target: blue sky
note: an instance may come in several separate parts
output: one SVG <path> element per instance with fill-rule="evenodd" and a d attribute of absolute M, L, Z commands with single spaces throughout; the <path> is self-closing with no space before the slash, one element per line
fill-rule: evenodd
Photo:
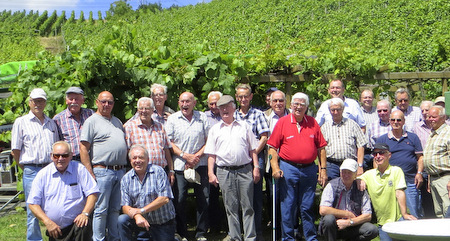
<path fill-rule="evenodd" d="M 25 10 L 28 12 L 31 10 L 37 11 L 38 9 L 41 14 L 45 9 L 51 14 L 55 9 L 59 14 L 62 10 L 66 10 L 66 16 L 70 16 L 70 11 L 75 10 L 77 17 L 82 9 L 86 18 L 90 11 L 93 11 L 95 19 L 97 17 L 97 13 L 100 9 L 105 16 L 105 11 L 109 10 L 110 6 L 115 0 L 0 0 L 0 11 L 7 10 L 12 10 L 12 12 Z M 161 3 L 162 8 L 167 8 L 173 5 L 183 6 L 191 4 L 192 5 L 203 2 L 209 2 L 212 0 L 130 0 L 126 2 L 131 5 L 135 11 L 141 2 L 146 3 Z"/>

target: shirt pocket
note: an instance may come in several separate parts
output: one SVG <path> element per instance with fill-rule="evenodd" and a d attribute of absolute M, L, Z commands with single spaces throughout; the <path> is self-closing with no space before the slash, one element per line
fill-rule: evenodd
<path fill-rule="evenodd" d="M 79 183 L 75 185 L 71 185 L 68 190 L 67 197 L 70 200 L 75 200 L 81 198 L 81 192 L 82 194 Z"/>

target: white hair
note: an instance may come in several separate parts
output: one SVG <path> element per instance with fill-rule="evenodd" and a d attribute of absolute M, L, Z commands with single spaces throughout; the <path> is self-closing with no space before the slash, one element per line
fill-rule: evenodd
<path fill-rule="evenodd" d="M 208 94 L 207 98 L 209 99 L 212 95 L 217 95 L 215 94 L 219 95 L 219 98 L 222 97 L 223 94 L 219 91 L 212 91 Z"/>
<path fill-rule="evenodd" d="M 143 102 L 150 102 L 150 106 L 153 110 L 154 108 L 154 104 L 152 99 L 148 97 L 142 97 L 138 100 L 137 104 L 137 108 L 139 108 L 140 104 Z"/>
<path fill-rule="evenodd" d="M 167 95 L 167 86 L 155 83 L 156 84 L 152 84 L 150 88 L 151 92 L 152 93 L 153 93 L 155 89 L 160 88 L 162 88 L 165 95 L 166 93 Z"/>
<path fill-rule="evenodd" d="M 295 99 L 298 99 L 305 100 L 306 105 L 309 106 L 309 99 L 308 95 L 305 94 L 301 92 L 297 92 L 297 94 L 296 92 L 292 98 L 292 101 L 290 102 L 294 102 Z"/>
<path fill-rule="evenodd" d="M 343 107 L 344 109 L 344 101 L 340 98 L 333 98 L 329 101 L 328 106 L 329 107 L 331 107 L 333 105 L 340 105 L 342 109 Z"/>

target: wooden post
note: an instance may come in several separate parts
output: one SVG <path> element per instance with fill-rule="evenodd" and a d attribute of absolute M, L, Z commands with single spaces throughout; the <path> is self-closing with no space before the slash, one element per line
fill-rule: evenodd
<path fill-rule="evenodd" d="M 292 98 L 292 82 L 286 82 L 285 84 L 285 88 L 286 94 L 285 92 L 286 100 L 286 107 L 288 108 L 290 107 L 290 103 Z"/>

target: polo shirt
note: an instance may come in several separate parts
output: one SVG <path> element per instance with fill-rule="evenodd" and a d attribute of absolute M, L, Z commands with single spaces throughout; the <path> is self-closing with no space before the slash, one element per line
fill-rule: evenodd
<path fill-rule="evenodd" d="M 293 114 L 290 114 L 279 119 L 268 141 L 268 145 L 278 150 L 281 158 L 295 163 L 308 164 L 314 161 L 317 157 L 318 152 L 317 149 L 327 146 L 327 144 L 320 130 L 320 127 L 313 117 L 305 115 L 303 119 L 299 124 L 300 130 L 297 126 L 297 122 Z"/>
<path fill-rule="evenodd" d="M 367 190 L 371 199 L 372 204 L 377 217 L 377 221 L 378 225 L 383 225 L 387 223 L 398 221 L 402 217 L 396 196 L 396 190 L 402 190 L 407 189 L 403 172 L 400 167 L 389 165 L 382 176 L 378 169 L 371 169 L 362 174 L 358 179 L 362 179 L 366 184 Z"/>

